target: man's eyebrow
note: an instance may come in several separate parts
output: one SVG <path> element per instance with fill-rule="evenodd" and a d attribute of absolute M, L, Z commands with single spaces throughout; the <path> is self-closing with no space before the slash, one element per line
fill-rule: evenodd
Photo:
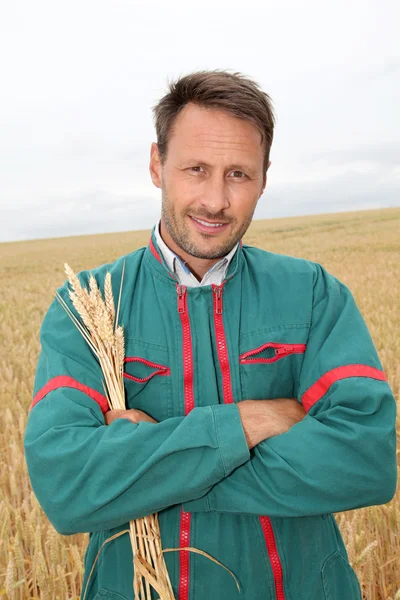
<path fill-rule="evenodd" d="M 228 165 L 227 170 L 239 170 L 249 174 L 251 176 L 256 177 L 258 174 L 254 168 L 244 164 L 235 163 Z M 192 159 L 186 159 L 181 162 L 182 165 L 190 164 L 192 166 L 200 166 L 208 168 L 213 166 L 208 163 L 202 160 L 198 160 L 194 158 Z"/>

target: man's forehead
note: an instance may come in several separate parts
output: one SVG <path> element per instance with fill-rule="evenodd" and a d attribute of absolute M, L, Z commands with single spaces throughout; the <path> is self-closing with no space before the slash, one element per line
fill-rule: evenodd
<path fill-rule="evenodd" d="M 205 165 L 208 156 L 211 160 L 217 157 L 226 159 L 243 167 L 243 162 L 251 163 L 263 161 L 264 148 L 261 133 L 253 124 L 247 121 L 233 117 L 226 118 L 226 114 L 221 111 L 213 111 L 213 115 L 206 115 L 204 119 L 201 112 L 187 111 L 186 117 L 176 121 L 169 137 L 169 153 L 173 155 L 176 160 L 193 162 Z M 194 115 L 194 119 L 188 118 Z"/>
<path fill-rule="evenodd" d="M 218 109 L 202 107 L 194 105 L 187 105 L 178 115 L 172 128 L 170 134 L 170 138 L 179 137 L 183 143 L 219 144 L 224 144 L 241 146 L 246 145 L 252 146 L 256 143 L 262 144 L 262 134 L 254 123 Z"/>

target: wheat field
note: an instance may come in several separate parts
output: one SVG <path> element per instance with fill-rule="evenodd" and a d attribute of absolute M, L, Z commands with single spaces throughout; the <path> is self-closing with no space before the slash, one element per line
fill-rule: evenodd
<path fill-rule="evenodd" d="M 64 282 L 63 262 L 68 262 L 75 271 L 92 268 L 147 244 L 150 231 L 120 233 L 7 243 L 0 244 L 0 271 L 2 292 L 0 296 L 0 339 L 3 350 L 0 361 L 0 377 L 3 426 L 0 433 L 0 597 L 9 600 L 79 600 L 87 535 L 60 536 L 53 528 L 42 511 L 30 487 L 23 454 L 23 439 L 32 392 L 35 369 L 39 351 L 39 327 L 57 287 Z M 400 397 L 400 208 L 386 209 L 259 221 L 254 221 L 244 238 L 245 242 L 271 251 L 306 258 L 321 263 L 351 289 L 369 328 L 396 399 Z M 390 504 L 336 514 L 348 551 L 350 560 L 360 579 L 364 598 L 368 600 L 400 600 L 400 496 L 398 492 Z"/>

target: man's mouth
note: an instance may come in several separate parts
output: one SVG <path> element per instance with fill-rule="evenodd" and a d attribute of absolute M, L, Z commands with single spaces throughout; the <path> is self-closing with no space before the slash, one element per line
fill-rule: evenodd
<path fill-rule="evenodd" d="M 211 222 L 200 219 L 189 215 L 191 219 L 195 222 L 196 226 L 202 231 L 216 233 L 225 228 L 228 224 L 228 223 L 215 222 Z"/>

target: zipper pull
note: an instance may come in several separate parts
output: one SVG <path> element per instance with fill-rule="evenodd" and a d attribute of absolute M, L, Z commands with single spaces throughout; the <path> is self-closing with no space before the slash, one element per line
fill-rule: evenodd
<path fill-rule="evenodd" d="M 293 350 L 293 347 L 291 346 L 284 346 L 286 347 L 276 348 L 275 350 L 275 354 L 278 355 L 283 355 L 289 353 Z"/>
<path fill-rule="evenodd" d="M 213 289 L 215 296 L 215 304 L 214 302 L 215 309 L 215 313 L 218 314 L 222 314 L 222 296 L 223 286 L 217 286 Z"/>
<path fill-rule="evenodd" d="M 186 288 L 187 287 L 178 285 L 176 289 L 178 296 L 178 313 L 181 314 L 185 313 L 185 304 L 186 292 Z"/>

